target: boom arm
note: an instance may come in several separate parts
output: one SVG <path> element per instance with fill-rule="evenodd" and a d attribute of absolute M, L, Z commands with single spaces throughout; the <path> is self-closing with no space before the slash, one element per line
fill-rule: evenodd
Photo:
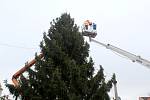
<path fill-rule="evenodd" d="M 91 38 L 90 37 L 90 41 L 92 41 L 105 47 L 108 49 L 109 49 L 116 52 L 117 53 L 118 53 L 126 57 L 134 62 L 136 62 L 145 66 L 149 68 L 150 68 L 150 61 L 147 60 L 142 58 L 139 56 L 138 56 L 126 51 L 114 46 L 109 44 L 105 44 L 95 40 Z"/>
<path fill-rule="evenodd" d="M 26 65 L 18 71 L 12 76 L 12 82 L 13 82 L 15 87 L 17 87 L 19 84 L 17 80 L 19 76 L 23 73 L 29 68 L 33 66 L 36 62 L 36 60 L 34 59 L 32 60 Z M 42 53 L 37 56 L 41 59 L 42 57 L 43 59 L 43 54 Z"/>

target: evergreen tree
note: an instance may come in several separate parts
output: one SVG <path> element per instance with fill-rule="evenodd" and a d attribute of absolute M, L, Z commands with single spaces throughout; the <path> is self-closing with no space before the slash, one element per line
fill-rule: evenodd
<path fill-rule="evenodd" d="M 39 59 L 37 55 L 36 58 L 37 62 L 36 60 L 35 68 L 33 69 L 28 69 L 28 77 L 26 77 L 22 75 L 19 80 L 20 85 L 17 89 L 12 86 L 13 85 L 7 84 L 6 85 L 10 90 L 10 91 L 16 98 L 16 100 L 19 96 L 19 94 L 21 94 L 20 96 L 22 100 L 110 100 L 108 93 L 110 90 L 112 86 L 112 79 L 106 82 L 102 67 L 100 65 L 100 68 L 98 72 L 94 75 L 94 65 L 93 61 L 91 57 L 89 57 L 89 43 L 85 42 L 83 37 L 79 30 L 78 26 L 74 23 L 74 19 L 71 18 L 69 14 L 65 13 L 58 18 L 57 18 L 50 23 L 50 28 L 48 32 L 48 34 L 44 33 L 43 38 L 43 40 L 40 45 L 42 53 L 43 53 L 44 57 L 43 59 Z"/>

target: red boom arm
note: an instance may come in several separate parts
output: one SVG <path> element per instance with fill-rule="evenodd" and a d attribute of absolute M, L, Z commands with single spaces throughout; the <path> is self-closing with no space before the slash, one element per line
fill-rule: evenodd
<path fill-rule="evenodd" d="M 17 87 L 19 84 L 17 80 L 17 78 L 29 68 L 33 66 L 36 62 L 36 60 L 34 59 L 32 60 L 26 65 L 18 71 L 12 76 L 12 82 L 13 82 L 15 87 Z M 42 53 L 37 56 L 41 59 L 42 57 L 43 59 L 43 54 Z"/>

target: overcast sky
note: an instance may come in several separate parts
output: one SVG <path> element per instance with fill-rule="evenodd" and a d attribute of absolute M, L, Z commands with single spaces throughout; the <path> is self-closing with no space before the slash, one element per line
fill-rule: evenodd
<path fill-rule="evenodd" d="M 150 60 L 150 38 L 149 40 L 150 34 L 150 0 L 73 0 L 11 0 L 0 0 L 0 69 L 0 80 L 1 84 L 6 78 L 11 84 L 11 77 L 18 69 L 22 68 L 27 61 L 34 58 L 35 52 L 40 52 L 39 47 L 40 42 L 42 39 L 43 32 L 47 32 L 50 26 L 49 24 L 52 19 L 59 17 L 62 13 L 66 12 L 70 13 L 73 18 L 75 18 L 75 22 L 79 25 L 82 25 L 83 21 L 87 19 L 94 21 L 98 27 L 98 34 L 95 39 L 100 42 L 109 43 L 120 48 L 140 56 L 146 59 Z M 102 65 L 107 78 L 109 79 L 114 72 L 117 78 L 118 83 L 117 85 L 118 89 L 118 93 L 122 100 L 138 100 L 139 96 L 146 96 L 150 95 L 150 69 L 144 66 L 140 65 L 129 60 L 121 57 L 115 54 L 111 51 L 101 46 L 91 42 L 90 45 L 90 54 L 95 62 L 96 70 L 100 64 Z M 113 89 L 110 94 L 112 99 L 114 95 Z M 3 85 L 4 93 L 7 93 L 5 89 Z"/>

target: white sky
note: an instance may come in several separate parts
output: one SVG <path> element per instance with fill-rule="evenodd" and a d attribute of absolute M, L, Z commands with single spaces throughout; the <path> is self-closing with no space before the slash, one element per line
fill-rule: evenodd
<path fill-rule="evenodd" d="M 39 44 L 42 39 L 43 31 L 47 32 L 49 28 L 49 22 L 53 19 L 60 16 L 62 13 L 66 12 L 70 13 L 73 18 L 75 18 L 75 22 L 80 26 L 84 20 L 89 19 L 97 23 L 98 27 L 98 34 L 96 40 L 106 43 L 109 43 L 116 46 L 135 54 L 142 56 L 143 58 L 150 59 L 150 48 L 149 43 L 150 31 L 149 26 L 150 28 L 150 1 L 148 0 L 73 0 L 11 0 L 0 0 L 0 57 L 0 69 L 1 67 L 0 76 L 0 80 L 1 82 L 6 79 L 11 80 L 12 75 L 25 64 L 25 62 L 29 60 L 34 57 L 35 52 L 39 52 Z M 124 100 L 138 100 L 138 96 L 146 96 L 150 95 L 150 86 L 149 88 L 150 80 L 150 69 L 136 63 L 133 63 L 129 60 L 120 57 L 116 55 L 112 52 L 94 43 L 90 43 L 91 47 L 90 49 L 90 53 L 94 61 L 96 66 L 101 65 L 103 66 L 107 77 L 109 77 L 114 73 L 116 73 L 118 90 L 119 96 Z M 22 48 L 7 46 L 8 44 L 11 45 L 25 47 Z M 113 98 L 113 89 L 110 94 Z M 6 93 L 7 93 L 4 87 L 3 87 Z M 34 49 L 27 49 L 32 48 Z"/>

